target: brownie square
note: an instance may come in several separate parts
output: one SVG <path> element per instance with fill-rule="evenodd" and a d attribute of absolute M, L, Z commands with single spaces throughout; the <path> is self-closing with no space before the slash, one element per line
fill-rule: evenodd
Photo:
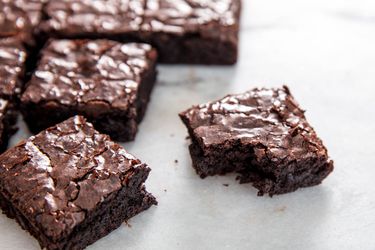
<path fill-rule="evenodd" d="M 104 40 L 53 40 L 48 42 L 46 46 L 41 52 L 41 57 L 38 66 L 21 97 L 21 106 L 24 117 L 31 131 L 35 133 L 77 114 L 85 116 L 100 132 L 108 134 L 115 140 L 122 141 L 134 140 L 137 130 L 138 124 L 143 118 L 156 78 L 156 67 L 157 53 L 150 45 L 137 43 L 122 44 L 114 41 Z"/>
<path fill-rule="evenodd" d="M 155 198 L 145 191 L 144 184 L 150 170 L 146 165 L 127 152 L 119 145 L 110 140 L 108 136 L 98 133 L 82 116 L 75 116 L 20 143 L 0 156 L 0 206 L 8 217 L 16 219 L 22 228 L 30 232 L 39 242 L 42 248 L 51 249 L 82 249 L 98 240 L 120 226 L 124 221 L 157 203 Z"/>
<path fill-rule="evenodd" d="M 50 1 L 45 8 L 47 19 L 42 25 L 43 32 L 52 37 L 65 38 L 107 38 L 120 41 L 139 41 L 151 44 L 158 49 L 160 62 L 167 63 L 212 64 L 233 64 L 237 61 L 239 24 L 241 7 L 241 0 L 214 0 L 210 1 L 204 0 L 129 0 L 125 1 L 111 0 L 89 0 L 85 1 L 73 0 L 66 0 L 62 1 Z"/>
<path fill-rule="evenodd" d="M 42 9 L 47 0 L 0 0 L 0 37 L 17 37 L 21 41 L 30 46 L 35 46 L 34 34 L 38 26 L 42 20 Z"/>
<path fill-rule="evenodd" d="M 213 175 L 221 175 L 231 172 L 238 172 L 241 183 L 251 182 L 259 191 L 259 196 L 267 193 L 271 196 L 275 194 L 281 194 L 294 191 L 299 188 L 320 184 L 333 170 L 333 163 L 328 157 L 326 148 L 306 119 L 303 112 L 286 86 L 276 89 L 258 88 L 236 95 L 229 95 L 220 100 L 194 107 L 180 114 L 181 119 L 187 127 L 192 141 L 190 152 L 195 170 L 202 178 Z"/>

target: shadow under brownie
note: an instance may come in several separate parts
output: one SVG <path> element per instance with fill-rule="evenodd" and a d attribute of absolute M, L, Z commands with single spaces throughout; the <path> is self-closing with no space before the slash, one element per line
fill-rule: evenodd
<path fill-rule="evenodd" d="M 26 87 L 21 99 L 21 109 L 26 122 L 32 132 L 36 133 L 74 115 L 83 115 L 101 132 L 110 135 L 112 139 L 119 141 L 129 141 L 135 138 L 139 123 L 143 119 L 156 78 L 156 67 L 157 53 L 150 45 L 137 43 L 124 44 L 107 40 L 51 40 L 41 52 L 41 58 L 36 69 Z"/>
<path fill-rule="evenodd" d="M 11 218 L 15 218 L 22 228 L 30 232 L 39 242 L 42 248 L 53 249 L 82 249 L 120 226 L 122 222 L 157 203 L 155 198 L 145 191 L 144 183 L 150 171 L 147 165 L 128 153 L 119 145 L 111 141 L 108 136 L 100 134 L 82 117 L 76 116 L 20 143 L 0 156 L 0 205 L 4 212 Z"/>
<path fill-rule="evenodd" d="M 259 196 L 267 193 L 271 196 L 275 194 L 281 194 L 294 191 L 299 188 L 320 184 L 333 170 L 333 163 L 329 158 L 326 149 L 304 116 L 304 112 L 297 103 L 287 87 L 276 89 L 257 88 L 239 95 L 229 95 L 220 100 L 194 107 L 180 114 L 181 119 L 187 127 L 192 141 L 190 151 L 193 162 L 193 166 L 202 178 L 213 175 L 221 175 L 231 172 L 236 172 L 240 173 L 239 179 L 241 183 L 251 182 L 259 191 Z"/>

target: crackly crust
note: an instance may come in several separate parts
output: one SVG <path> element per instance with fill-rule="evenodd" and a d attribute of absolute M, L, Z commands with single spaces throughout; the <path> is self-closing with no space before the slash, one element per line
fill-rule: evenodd
<path fill-rule="evenodd" d="M 0 40 L 0 97 L 7 99 L 13 99 L 20 94 L 22 84 L 22 80 L 25 72 L 26 52 L 22 44 L 17 39 L 13 38 L 4 38 Z"/>
<path fill-rule="evenodd" d="M 37 27 L 40 23 L 42 19 L 42 9 L 47 0 L 0 0 L 0 37 L 16 37 L 21 41 L 27 44 L 31 45 L 34 43 L 33 38 L 34 32 Z"/>
<path fill-rule="evenodd" d="M 41 133 L 28 139 L 0 156 L 0 191 L 3 197 L 18 211 L 26 218 L 30 227 L 34 228 L 32 232 L 39 232 L 41 239 L 47 238 L 55 242 L 67 237 L 78 226 L 85 221 L 90 214 L 113 194 L 125 188 L 129 188 L 135 192 L 142 189 L 142 184 L 148 176 L 149 168 L 139 160 L 125 151 L 122 147 L 110 140 L 108 136 L 100 134 L 82 117 L 76 116 Z"/>
<path fill-rule="evenodd" d="M 234 171 L 242 173 L 242 182 L 259 182 L 257 186 L 260 190 L 260 194 L 267 193 L 274 194 L 292 191 L 299 187 L 319 184 L 333 169 L 333 165 L 322 142 L 306 119 L 303 111 L 290 93 L 289 88 L 285 87 L 277 89 L 270 89 L 264 88 L 251 90 L 242 94 L 234 95 L 229 95 L 220 100 L 196 106 L 180 114 L 180 116 L 187 127 L 193 142 L 190 148 L 194 166 L 202 178 L 208 175 L 223 174 Z"/>
<path fill-rule="evenodd" d="M 324 155 L 328 153 L 313 129 L 309 124 L 304 116 L 304 112 L 299 106 L 286 87 L 279 89 L 256 89 L 237 95 L 230 95 L 218 101 L 193 107 L 185 112 L 180 114 L 189 127 L 191 133 L 203 148 L 238 140 L 243 144 L 250 144 L 259 147 L 260 150 L 267 148 L 267 155 L 269 159 L 282 159 L 288 156 L 294 159 L 299 159 L 310 154 L 317 154 Z"/>
<path fill-rule="evenodd" d="M 22 103 L 45 103 L 50 101 L 63 105 L 76 107 L 97 102 L 103 102 L 114 108 L 122 110 L 126 110 L 134 104 L 142 77 L 148 70 L 151 70 L 156 59 L 156 52 L 150 45 L 137 43 L 122 44 L 117 42 L 106 40 L 51 40 L 41 52 L 41 59 L 38 64 L 38 68 L 34 73 L 21 99 Z"/>
<path fill-rule="evenodd" d="M 49 19 L 44 25 L 44 29 L 49 33 L 53 33 L 69 35 L 98 34 L 118 34 L 136 32 L 159 32 L 180 35 L 191 33 L 199 33 L 207 37 L 221 37 L 226 40 L 228 34 L 221 34 L 219 29 L 236 26 L 238 21 L 240 9 L 240 0 L 216 0 L 212 1 L 198 0 L 103 0 L 96 1 L 83 0 L 65 0 L 63 1 L 52 1 L 47 5 L 46 10 Z"/>

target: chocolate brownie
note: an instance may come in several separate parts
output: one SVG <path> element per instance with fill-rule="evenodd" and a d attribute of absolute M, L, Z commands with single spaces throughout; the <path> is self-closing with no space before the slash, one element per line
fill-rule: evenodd
<path fill-rule="evenodd" d="M 137 130 L 138 124 L 143 118 L 156 78 L 156 67 L 157 53 L 150 45 L 137 43 L 124 44 L 107 40 L 51 40 L 42 51 L 38 66 L 21 97 L 21 105 L 24 117 L 31 131 L 35 133 L 77 114 L 84 115 L 101 132 L 108 134 L 114 139 L 120 141 L 134 140 Z"/>
<path fill-rule="evenodd" d="M 325 147 L 305 118 L 304 112 L 298 105 L 286 86 L 277 89 L 257 88 L 239 95 L 229 95 L 220 100 L 193 107 L 179 115 L 188 129 L 192 142 L 190 149 L 194 168 L 202 178 L 213 175 L 221 175 L 231 172 L 240 172 L 239 178 L 241 183 L 251 182 L 259 191 L 259 196 L 267 193 L 271 196 L 275 194 L 281 194 L 294 191 L 299 188 L 320 184 L 333 170 L 333 163 L 329 158 Z"/>
<path fill-rule="evenodd" d="M 27 54 L 25 49 L 21 42 L 16 38 L 0 38 L 0 98 L 11 100 L 16 99 L 21 92 L 22 82 L 24 78 L 25 70 L 25 66 L 26 58 Z"/>
<path fill-rule="evenodd" d="M 0 38 L 0 151 L 4 151 L 6 148 L 10 137 L 17 129 L 15 125 L 17 118 L 17 99 L 20 93 L 25 70 L 26 52 L 22 44 L 18 39 L 13 37 L 14 38 Z"/>
<path fill-rule="evenodd" d="M 145 191 L 144 184 L 150 170 L 147 166 L 126 151 L 119 145 L 111 141 L 108 136 L 98 133 L 82 116 L 75 116 L 20 143 L 0 156 L 0 205 L 6 215 L 17 220 L 21 227 L 31 233 L 39 242 L 42 247 L 50 250 L 65 249 L 82 249 L 98 240 L 120 226 L 124 221 L 157 203 L 155 198 Z"/>
<path fill-rule="evenodd" d="M 61 38 L 107 38 L 120 41 L 138 41 L 150 43 L 159 50 L 160 62 L 167 63 L 212 64 L 233 64 L 237 61 L 239 24 L 241 5 L 240 0 L 118 0 L 66 0 L 62 1 L 50 1 L 45 8 L 47 19 L 42 25 L 42 30 L 49 36 Z"/>
<path fill-rule="evenodd" d="M 36 42 L 34 39 L 34 34 L 36 30 L 42 19 L 42 9 L 47 0 L 0 0 L 0 38 L 9 37 L 17 37 L 20 41 L 24 42 L 28 45 L 34 46 Z"/>

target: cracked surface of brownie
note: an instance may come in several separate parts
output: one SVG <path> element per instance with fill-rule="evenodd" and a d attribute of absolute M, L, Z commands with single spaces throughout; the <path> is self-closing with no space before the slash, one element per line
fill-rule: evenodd
<path fill-rule="evenodd" d="M 161 61 L 167 63 L 196 63 L 219 64 L 233 64 L 237 59 L 237 49 L 241 0 L 215 0 L 211 1 L 201 0 L 99 0 L 95 1 L 89 0 L 65 0 L 63 1 L 51 1 L 46 7 L 47 20 L 42 25 L 42 30 L 47 34 L 53 37 L 68 38 L 108 38 L 121 41 L 132 40 L 141 41 L 153 44 L 159 51 Z"/>
<path fill-rule="evenodd" d="M 18 114 L 17 105 L 22 86 L 22 82 L 24 78 L 26 57 L 26 52 L 21 42 L 16 38 L 0 38 L 0 151 L 4 151 L 7 146 L 9 138 L 17 131 L 16 123 Z"/>
<path fill-rule="evenodd" d="M 23 228 L 27 230 L 38 239 L 42 247 L 53 249 L 79 249 L 83 248 L 82 242 L 89 244 L 118 227 L 122 222 L 156 203 L 155 199 L 145 191 L 143 185 L 150 170 L 147 166 L 130 154 L 123 148 L 110 140 L 108 136 L 99 133 L 82 117 L 77 116 L 44 131 L 17 145 L 0 156 L 0 184 L 1 204 L 2 208 L 7 215 L 17 219 Z"/>
<path fill-rule="evenodd" d="M 0 97 L 10 100 L 16 99 L 16 97 L 20 94 L 25 71 L 26 52 L 22 44 L 17 39 L 13 38 L 2 38 L 0 41 Z"/>
<path fill-rule="evenodd" d="M 42 19 L 42 11 L 43 5 L 48 1 L 44 0 L 0 0 L 0 37 L 16 37 L 21 41 L 25 43 L 33 46 L 35 42 L 33 37 L 35 30 L 40 23 Z"/>
<path fill-rule="evenodd" d="M 230 172 L 240 172 L 240 182 L 252 182 L 255 187 L 259 189 L 259 194 L 269 193 L 270 195 L 284 193 L 293 191 L 300 187 L 310 186 L 319 184 L 333 169 L 333 162 L 329 159 L 326 148 L 306 119 L 303 111 L 290 93 L 287 87 L 276 89 L 256 89 L 237 95 L 229 95 L 220 100 L 193 107 L 179 115 L 187 127 L 192 141 L 190 148 L 194 167 L 199 175 L 203 178 L 210 175 L 223 174 Z"/>
<path fill-rule="evenodd" d="M 41 59 L 21 98 L 22 110 L 30 128 L 34 133 L 64 120 L 75 114 L 81 114 L 88 118 L 100 132 L 108 133 L 115 140 L 125 141 L 134 139 L 137 129 L 137 125 L 142 119 L 146 109 L 150 94 L 156 79 L 156 63 L 157 53 L 150 45 L 138 43 L 130 43 L 124 44 L 107 40 L 51 40 L 41 52 Z M 41 118 L 35 120 L 35 116 Z M 48 114 L 48 118 L 44 117 Z"/>

